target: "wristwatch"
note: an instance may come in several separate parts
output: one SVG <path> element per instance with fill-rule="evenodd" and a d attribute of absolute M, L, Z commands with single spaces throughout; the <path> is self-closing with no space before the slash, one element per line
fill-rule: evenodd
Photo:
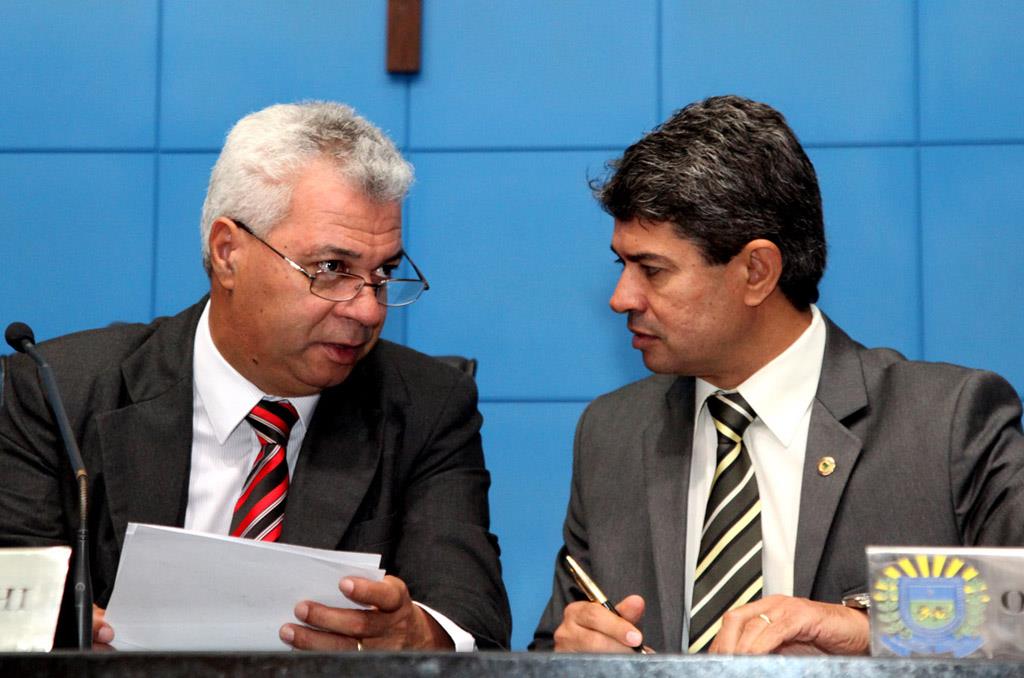
<path fill-rule="evenodd" d="M 871 606 L 871 599 L 870 594 L 864 592 L 844 596 L 841 601 L 842 605 L 849 608 L 867 611 Z"/>

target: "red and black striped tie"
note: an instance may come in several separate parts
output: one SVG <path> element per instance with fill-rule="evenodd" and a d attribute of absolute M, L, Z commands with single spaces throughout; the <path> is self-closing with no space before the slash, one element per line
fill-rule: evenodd
<path fill-rule="evenodd" d="M 267 541 L 276 541 L 281 535 L 289 478 L 286 456 L 286 446 L 291 429 L 298 417 L 295 407 L 286 400 L 274 401 L 264 399 L 251 410 L 246 419 L 254 429 L 260 444 L 260 450 L 244 484 L 241 494 L 235 505 L 230 532 L 231 536 Z"/>

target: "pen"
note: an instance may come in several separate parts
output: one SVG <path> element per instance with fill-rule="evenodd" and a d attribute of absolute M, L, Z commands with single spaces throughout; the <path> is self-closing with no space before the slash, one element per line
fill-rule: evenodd
<path fill-rule="evenodd" d="M 617 616 L 621 617 L 617 610 L 609 603 L 607 598 L 603 592 L 575 560 L 568 554 L 564 557 L 569 571 L 580 588 L 587 596 L 590 601 L 599 604 Z M 642 644 L 631 648 L 636 652 L 642 654 L 649 654 Z"/>

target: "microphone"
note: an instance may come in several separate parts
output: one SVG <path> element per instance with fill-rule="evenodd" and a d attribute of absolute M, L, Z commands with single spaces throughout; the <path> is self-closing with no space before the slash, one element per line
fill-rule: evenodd
<path fill-rule="evenodd" d="M 26 350 L 25 345 L 34 345 L 34 334 L 30 327 L 24 323 L 20 322 L 14 322 L 7 327 L 5 333 L 5 339 L 10 346 L 20 353 Z"/>
<path fill-rule="evenodd" d="M 5 337 L 8 344 L 17 351 L 26 354 L 36 362 L 43 383 L 44 391 L 59 429 L 69 461 L 77 479 L 79 492 L 79 526 L 73 578 L 76 618 L 78 633 L 79 649 L 90 649 L 92 645 L 92 616 L 93 596 L 89 563 L 88 514 L 88 477 L 81 454 L 69 423 L 52 369 L 36 348 L 34 334 L 31 328 L 23 322 L 13 322 L 6 328 Z"/>

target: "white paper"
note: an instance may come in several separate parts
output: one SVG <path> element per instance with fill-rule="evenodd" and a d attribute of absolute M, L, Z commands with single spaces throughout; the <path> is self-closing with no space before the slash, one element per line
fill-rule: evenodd
<path fill-rule="evenodd" d="M 0 651 L 48 651 L 52 648 L 55 630 L 72 548 L 65 546 L 34 548 L 0 548 Z"/>
<path fill-rule="evenodd" d="M 115 631 L 114 647 L 124 650 L 280 650 L 289 648 L 277 636 L 284 623 L 299 623 L 292 611 L 301 600 L 311 600 L 335 607 L 361 608 L 338 591 L 339 580 L 347 575 L 381 581 L 380 555 L 333 551 L 249 540 L 158 526 L 130 523 L 126 532 L 115 587 L 106 612 L 106 619 Z"/>

